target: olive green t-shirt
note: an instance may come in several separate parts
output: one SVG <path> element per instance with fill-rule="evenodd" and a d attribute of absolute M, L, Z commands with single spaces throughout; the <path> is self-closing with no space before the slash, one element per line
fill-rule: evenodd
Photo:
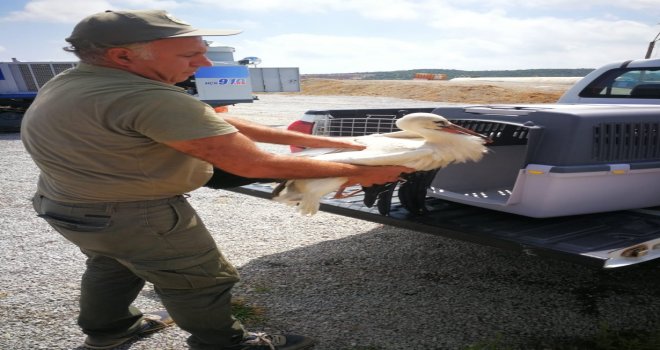
<path fill-rule="evenodd" d="M 204 185 L 213 172 L 211 164 L 177 151 L 161 142 L 196 139 L 232 133 L 238 131 L 218 116 L 211 107 L 175 86 L 144 78 L 125 71 L 80 63 L 77 67 L 62 73 L 45 84 L 24 116 L 21 132 L 22 141 L 41 171 L 37 192 L 51 199 L 67 202 L 119 202 L 158 199 L 185 193 Z"/>

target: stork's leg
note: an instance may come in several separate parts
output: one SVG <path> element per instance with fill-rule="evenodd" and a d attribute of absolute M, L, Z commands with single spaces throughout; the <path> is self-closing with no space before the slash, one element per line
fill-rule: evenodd
<path fill-rule="evenodd" d="M 278 184 L 273 190 L 271 194 L 272 194 L 272 197 L 276 197 L 280 195 L 280 194 L 286 187 L 288 181 L 284 180 L 283 180 L 278 183 Z"/>
<path fill-rule="evenodd" d="M 388 183 L 384 187 L 386 189 L 378 194 L 378 198 L 377 207 L 380 214 L 385 216 L 389 215 L 391 208 L 393 193 L 399 182 Z"/>
<path fill-rule="evenodd" d="M 404 175 L 405 181 L 399 188 L 398 194 L 402 206 L 410 212 L 410 213 L 420 215 L 424 214 L 428 211 L 425 205 L 427 191 L 436 175 L 439 169 L 428 171 L 422 171 Z"/>
<path fill-rule="evenodd" d="M 364 193 L 363 203 L 368 207 L 371 208 L 376 202 L 380 193 L 384 190 L 384 185 L 374 185 L 367 187 L 363 187 L 362 189 Z"/>
<path fill-rule="evenodd" d="M 363 191 L 363 189 L 354 190 L 354 191 L 344 194 L 344 189 L 341 189 L 337 191 L 333 197 L 335 199 L 339 199 L 348 198 L 354 196 Z"/>
<path fill-rule="evenodd" d="M 371 208 L 376 203 L 378 210 L 381 215 L 388 215 L 391 207 L 391 202 L 394 191 L 398 183 L 398 181 L 394 182 L 379 185 L 374 185 L 367 187 L 363 187 L 364 195 L 363 202 L 367 207 Z"/>

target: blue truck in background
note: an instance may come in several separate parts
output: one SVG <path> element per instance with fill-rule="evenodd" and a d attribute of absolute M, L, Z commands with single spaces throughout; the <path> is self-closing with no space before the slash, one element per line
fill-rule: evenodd
<path fill-rule="evenodd" d="M 290 67 L 259 68 L 255 66 L 262 61 L 254 56 L 235 61 L 233 56 L 234 48 L 225 46 L 210 46 L 206 56 L 213 62 L 213 66 L 200 68 L 195 75 L 178 85 L 185 89 L 191 94 L 214 107 L 230 105 L 238 103 L 250 103 L 256 99 L 253 93 L 258 92 L 300 92 L 299 73 L 298 68 Z M 0 132 L 19 132 L 23 114 L 37 95 L 39 89 L 48 81 L 61 72 L 76 66 L 77 62 L 22 62 L 15 59 L 11 62 L 0 62 Z"/>

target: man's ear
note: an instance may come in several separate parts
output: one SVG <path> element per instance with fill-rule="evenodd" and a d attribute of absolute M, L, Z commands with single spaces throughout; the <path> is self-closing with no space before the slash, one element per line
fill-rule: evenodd
<path fill-rule="evenodd" d="M 110 48 L 106 50 L 106 58 L 113 63 L 122 66 L 130 66 L 134 62 L 135 54 L 131 49 L 119 47 L 114 48 Z"/>

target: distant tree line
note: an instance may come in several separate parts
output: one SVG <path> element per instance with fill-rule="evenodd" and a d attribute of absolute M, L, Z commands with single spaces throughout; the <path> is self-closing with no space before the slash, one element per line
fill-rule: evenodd
<path fill-rule="evenodd" d="M 344 73 L 326 74 L 301 74 L 303 78 L 351 79 L 358 80 L 409 80 L 413 79 L 416 73 L 446 74 L 448 79 L 460 77 L 469 77 L 473 78 L 482 77 L 583 77 L 595 69 L 591 68 L 579 68 L 577 69 L 534 69 L 512 70 L 492 70 L 476 71 L 445 69 L 422 69 L 391 71 L 373 72 Z"/>

